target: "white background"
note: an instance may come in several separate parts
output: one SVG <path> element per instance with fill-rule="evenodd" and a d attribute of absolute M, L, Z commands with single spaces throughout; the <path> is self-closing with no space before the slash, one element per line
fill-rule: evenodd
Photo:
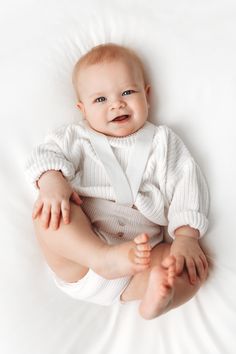
<path fill-rule="evenodd" d="M 236 354 L 236 344 L 234 330 L 236 323 L 236 263 L 235 259 L 236 241 L 236 188 L 235 144 L 236 96 L 236 10 L 235 1 L 224 0 L 148 0 L 93 0 L 40 0 L 0 0 L 0 117 L 1 121 L 0 158 L 1 173 L 0 178 L 0 344 L 0 354 L 139 354 L 143 353 L 174 354 Z M 71 73 L 73 65 L 79 56 L 95 45 L 110 41 L 129 45 L 139 52 L 146 65 L 152 85 L 152 109 L 150 119 L 157 124 L 167 124 L 183 139 L 202 169 L 207 179 L 211 194 L 210 227 L 203 244 L 213 265 L 207 282 L 194 299 L 182 307 L 150 322 L 141 319 L 137 313 L 138 303 L 108 308 L 78 302 L 61 293 L 54 285 L 48 274 L 34 236 L 31 220 L 31 209 L 36 193 L 27 181 L 24 171 L 25 160 L 34 145 L 40 142 L 50 129 L 79 118 L 71 82 Z"/>

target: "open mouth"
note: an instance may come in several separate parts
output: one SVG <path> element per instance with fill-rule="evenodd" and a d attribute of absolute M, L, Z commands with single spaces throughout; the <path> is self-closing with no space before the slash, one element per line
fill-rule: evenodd
<path fill-rule="evenodd" d="M 111 121 L 113 122 L 121 122 L 127 120 L 129 117 L 129 115 L 122 115 L 118 116 Z"/>

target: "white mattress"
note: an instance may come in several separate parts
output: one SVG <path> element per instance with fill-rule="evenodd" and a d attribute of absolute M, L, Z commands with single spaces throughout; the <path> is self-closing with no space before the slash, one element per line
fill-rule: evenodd
<path fill-rule="evenodd" d="M 235 132 L 236 110 L 235 98 L 236 90 L 236 10 L 234 1 L 226 0 L 148 0 L 88 0 L 84 1 L 76 0 L 0 0 L 0 106 L 1 128 L 0 149 L 1 153 L 0 216 L 1 231 L 0 266 L 0 354 L 154 354 L 236 354 L 235 328 L 236 322 L 236 221 L 236 199 Z M 137 314 L 138 302 L 123 305 L 116 305 L 110 308 L 78 302 L 61 293 L 51 280 L 34 236 L 31 220 L 31 210 L 36 193 L 27 181 L 24 172 L 25 158 L 35 144 L 39 143 L 48 131 L 64 123 L 74 121 L 79 118 L 70 77 L 73 64 L 79 56 L 94 45 L 110 41 L 129 45 L 138 51 L 144 59 L 152 81 L 152 109 L 151 120 L 158 124 L 167 124 L 181 136 L 201 167 L 208 181 L 211 195 L 210 228 L 203 241 L 213 265 L 207 282 L 190 302 L 162 317 L 149 321 L 144 320 Z"/>

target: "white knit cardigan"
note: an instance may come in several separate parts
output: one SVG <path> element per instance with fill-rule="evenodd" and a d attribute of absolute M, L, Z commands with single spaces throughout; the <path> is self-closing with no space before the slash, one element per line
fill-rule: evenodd
<path fill-rule="evenodd" d="M 134 204 L 137 209 L 147 218 L 158 225 L 167 226 L 170 236 L 174 238 L 174 230 L 181 226 L 188 225 L 200 231 L 200 238 L 206 232 L 208 225 L 207 215 L 209 203 L 209 196 L 206 182 L 198 166 L 181 140 L 168 126 L 156 126 L 151 149 L 137 197 Z M 26 170 L 30 179 L 35 185 L 42 173 L 48 170 L 60 170 L 80 196 L 108 199 L 114 201 L 116 197 L 105 170 L 92 147 L 86 126 L 82 121 L 77 124 L 72 124 L 61 127 L 47 136 L 44 143 L 34 148 L 26 163 Z M 114 153 L 124 172 L 128 166 L 130 152 L 138 132 L 125 137 L 107 137 Z"/>

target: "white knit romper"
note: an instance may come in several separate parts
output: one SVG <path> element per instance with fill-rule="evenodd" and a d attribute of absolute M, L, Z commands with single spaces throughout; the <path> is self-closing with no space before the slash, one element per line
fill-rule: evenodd
<path fill-rule="evenodd" d="M 88 197 L 83 199 L 81 207 L 90 220 L 94 231 L 103 241 L 111 245 L 117 244 L 132 240 L 139 234 L 144 232 L 148 234 L 151 239 L 150 241 L 152 248 L 163 240 L 163 236 L 162 227 L 152 222 L 142 215 L 137 209 L 133 207 L 139 188 L 148 158 L 154 133 L 154 126 L 148 123 L 148 129 L 145 129 L 145 133 L 138 136 L 131 155 L 130 162 L 125 172 L 123 171 L 114 154 L 105 135 L 89 130 L 90 140 L 97 156 L 102 162 L 110 181 L 115 191 L 116 198 L 116 202 L 102 199 Z M 131 280 L 132 276 L 128 276 L 111 280 L 105 279 L 90 269 L 82 279 L 75 283 L 68 283 L 58 278 L 54 273 L 54 278 L 57 286 L 64 292 L 73 298 L 101 305 L 109 306 L 120 300 L 120 296 Z"/>

